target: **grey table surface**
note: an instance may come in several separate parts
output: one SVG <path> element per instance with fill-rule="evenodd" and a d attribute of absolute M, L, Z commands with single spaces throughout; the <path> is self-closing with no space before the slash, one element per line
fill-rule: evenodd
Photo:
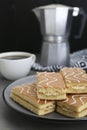
<path fill-rule="evenodd" d="M 5 79 L 0 75 L 0 130 L 49 130 L 47 129 L 51 130 L 55 130 L 59 129 L 64 130 L 87 130 L 87 121 L 70 121 L 72 122 L 66 121 L 59 121 L 59 120 L 55 122 L 56 121 L 51 121 L 51 122 L 48 120 L 42 120 L 35 118 L 33 118 L 29 116 L 23 115 L 23 114 L 16 111 L 11 108 L 4 102 L 3 97 L 3 91 L 5 87 L 6 87 L 13 82 L 15 81 L 9 81 Z M 31 75 L 35 73 L 31 72 L 30 75 Z"/>

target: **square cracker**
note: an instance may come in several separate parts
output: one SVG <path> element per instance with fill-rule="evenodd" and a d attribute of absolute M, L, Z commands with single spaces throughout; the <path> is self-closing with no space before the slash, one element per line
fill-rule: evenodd
<path fill-rule="evenodd" d="M 19 104 L 23 107 L 33 112 L 34 113 L 36 113 L 38 115 L 45 115 L 45 114 L 53 112 L 55 109 L 55 101 L 46 100 L 42 100 L 37 98 L 36 89 L 36 84 L 34 83 L 30 83 L 32 84 L 25 84 L 20 86 L 16 86 L 12 87 L 10 95 L 10 98 L 14 100 L 13 101 L 17 102 Z"/>
<path fill-rule="evenodd" d="M 67 99 L 61 101 L 57 101 L 57 105 L 56 110 L 57 112 L 62 114 L 63 115 L 70 117 L 75 117 L 76 118 L 83 117 L 87 115 L 87 94 L 77 94 L 79 95 L 75 94 L 71 95 L 71 94 L 67 96 Z"/>
<path fill-rule="evenodd" d="M 66 99 L 66 88 L 62 75 L 58 72 L 37 72 L 36 78 L 37 90 L 37 94 L 38 98 L 43 99 L 55 100 L 59 100 Z"/>
<path fill-rule="evenodd" d="M 72 94 L 73 93 L 87 93 L 87 75 L 85 71 L 81 68 L 75 68 L 77 67 L 72 68 L 71 66 L 71 68 L 65 67 L 66 68 L 62 68 L 60 71 L 60 72 L 62 75 L 66 85 L 67 89 L 67 93 L 71 94 L 70 93 Z"/>

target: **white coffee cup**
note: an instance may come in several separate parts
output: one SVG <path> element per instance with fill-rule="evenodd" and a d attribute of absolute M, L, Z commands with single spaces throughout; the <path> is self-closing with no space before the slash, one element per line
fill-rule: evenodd
<path fill-rule="evenodd" d="M 36 59 L 36 58 L 35 54 L 30 53 L 26 52 L 15 51 L 13 52 L 6 52 L 0 53 L 0 72 L 2 76 L 9 80 L 16 80 L 23 77 L 27 76 L 29 74 L 30 70 Z"/>

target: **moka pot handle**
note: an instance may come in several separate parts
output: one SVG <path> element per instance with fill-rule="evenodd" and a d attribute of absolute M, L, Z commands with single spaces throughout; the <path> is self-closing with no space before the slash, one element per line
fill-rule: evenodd
<path fill-rule="evenodd" d="M 81 38 L 85 25 L 86 24 L 87 16 L 83 9 L 82 8 L 80 9 L 76 7 L 74 7 L 73 17 L 74 16 L 81 15 L 82 16 L 81 21 L 81 26 L 79 30 L 79 33 L 77 35 L 73 36 L 77 39 Z"/>

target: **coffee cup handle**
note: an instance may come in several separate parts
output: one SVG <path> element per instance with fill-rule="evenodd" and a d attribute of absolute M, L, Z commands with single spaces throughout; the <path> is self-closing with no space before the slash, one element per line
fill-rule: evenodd
<path fill-rule="evenodd" d="M 31 57 L 31 66 L 32 66 L 36 59 L 36 57 L 37 56 L 33 55 Z"/>

